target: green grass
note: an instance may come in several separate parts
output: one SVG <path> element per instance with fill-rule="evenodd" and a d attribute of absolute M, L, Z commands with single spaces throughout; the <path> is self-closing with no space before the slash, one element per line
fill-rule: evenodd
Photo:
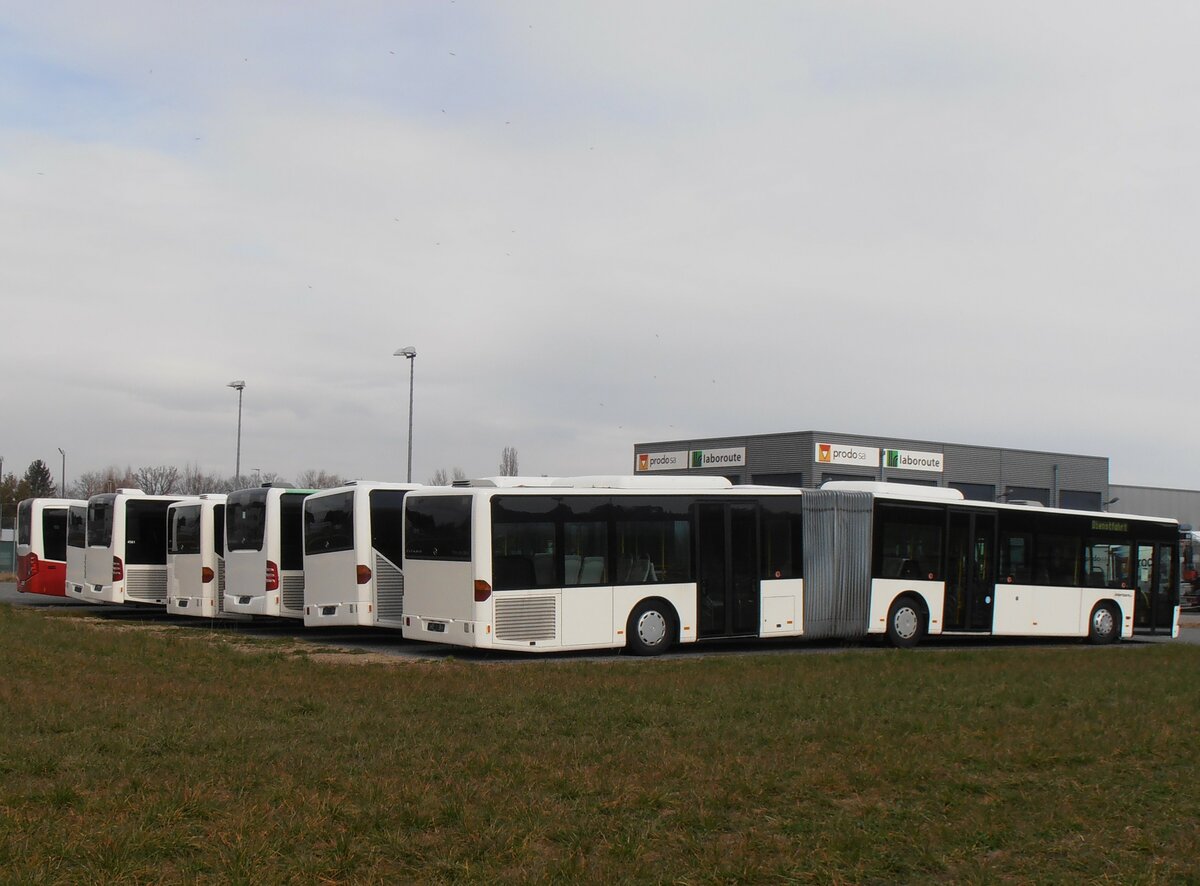
<path fill-rule="evenodd" d="M 1200 880 L 1200 781 L 1194 760 L 1200 731 L 1200 646 L 1015 648 L 601 661 L 327 663 L 262 644 L 249 654 L 202 630 L 118 631 L 43 612 L 0 607 L 0 881 L 24 883 L 528 882 L 597 881 L 712 883 L 1019 882 L 1175 882 Z"/>

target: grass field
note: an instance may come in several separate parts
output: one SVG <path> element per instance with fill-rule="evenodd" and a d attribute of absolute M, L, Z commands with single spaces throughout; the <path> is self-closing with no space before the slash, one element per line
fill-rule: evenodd
<path fill-rule="evenodd" d="M 352 654 L 317 660 L 271 639 L 242 650 L 202 628 L 120 629 L 70 615 L 0 607 L 0 881 L 22 883 L 533 882 L 1175 882 L 1200 880 L 1200 780 L 1195 762 L 1200 725 L 1200 647 L 1144 646 L 845 652 L 826 655 L 710 656 L 669 660 L 369 663 Z"/>

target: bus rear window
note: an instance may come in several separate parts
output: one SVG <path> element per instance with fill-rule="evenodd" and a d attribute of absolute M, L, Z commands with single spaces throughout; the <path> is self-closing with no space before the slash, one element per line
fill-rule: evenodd
<path fill-rule="evenodd" d="M 87 528 L 87 541 L 89 547 L 111 547 L 113 528 L 113 516 L 115 499 L 115 495 L 104 495 L 91 500 L 88 505 Z"/>
<path fill-rule="evenodd" d="M 353 522 L 354 504 L 352 491 L 333 495 L 324 495 L 309 498 L 304 504 L 304 535 L 305 553 L 312 555 L 353 550 L 354 541 L 354 527 Z"/>
<path fill-rule="evenodd" d="M 200 553 L 201 537 L 201 528 L 200 523 L 201 507 L 197 506 L 178 507 L 171 511 L 171 523 L 168 541 L 168 553 L 175 555 L 191 555 Z"/>
<path fill-rule="evenodd" d="M 406 501 L 405 532 L 405 556 L 412 559 L 469 561 L 471 554 L 471 497 L 454 495 L 410 497 Z"/>
<path fill-rule="evenodd" d="M 126 562 L 130 565 L 165 565 L 167 548 L 167 510 L 171 502 L 166 500 L 146 500 L 132 499 L 125 503 L 125 550 Z"/>
<path fill-rule="evenodd" d="M 44 508 L 42 514 L 42 539 L 44 560 L 65 561 L 66 557 L 66 546 L 67 512 L 65 508 Z"/>
<path fill-rule="evenodd" d="M 86 506 L 70 506 L 69 511 L 67 533 L 67 546 L 79 548 L 86 548 L 86 518 L 87 510 Z"/>
<path fill-rule="evenodd" d="M 262 551 L 265 532 L 265 523 L 267 490 L 244 490 L 230 495 L 227 500 L 226 513 L 226 533 L 229 551 Z"/>
<path fill-rule="evenodd" d="M 17 545 L 31 545 L 31 535 L 32 501 L 26 500 L 19 503 L 17 510 Z"/>

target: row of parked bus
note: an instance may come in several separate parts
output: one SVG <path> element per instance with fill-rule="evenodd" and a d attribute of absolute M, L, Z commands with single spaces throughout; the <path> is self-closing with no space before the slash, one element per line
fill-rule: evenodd
<path fill-rule="evenodd" d="M 323 491 L 272 485 L 221 495 L 157 496 L 126 488 L 86 500 L 32 499 L 20 503 L 17 521 L 19 590 L 95 602 L 163 606 L 172 614 L 210 618 L 291 617 L 311 626 L 350 625 L 397 628 L 408 639 L 495 649 L 534 651 L 621 648 L 648 655 L 697 640 L 758 637 L 857 638 L 880 634 L 898 646 L 912 646 L 927 635 L 1074 636 L 1106 643 L 1141 632 L 1178 634 L 1180 525 L 1172 520 L 964 500 L 958 490 L 884 483 L 828 483 L 821 490 L 732 485 L 724 478 L 635 477 L 489 478 L 444 488 L 362 481 Z"/>

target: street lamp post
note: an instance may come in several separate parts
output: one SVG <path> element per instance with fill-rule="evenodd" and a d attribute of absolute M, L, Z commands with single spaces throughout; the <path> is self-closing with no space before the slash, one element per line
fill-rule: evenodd
<path fill-rule="evenodd" d="M 65 452 L 63 448 L 57 447 L 62 457 L 62 469 L 60 477 L 60 498 L 65 498 Z"/>
<path fill-rule="evenodd" d="M 408 359 L 410 363 L 409 421 L 408 426 L 408 450 L 407 473 L 407 482 L 412 483 L 412 440 L 413 418 L 413 382 L 416 352 L 415 348 L 410 345 L 395 351 L 393 356 L 402 356 Z"/>
<path fill-rule="evenodd" d="M 242 401 L 245 384 L 244 380 L 235 380 L 227 384 L 227 386 L 236 389 L 239 395 L 238 410 L 237 439 L 237 443 L 235 467 L 235 479 L 240 477 L 240 445 L 242 414 Z"/>

